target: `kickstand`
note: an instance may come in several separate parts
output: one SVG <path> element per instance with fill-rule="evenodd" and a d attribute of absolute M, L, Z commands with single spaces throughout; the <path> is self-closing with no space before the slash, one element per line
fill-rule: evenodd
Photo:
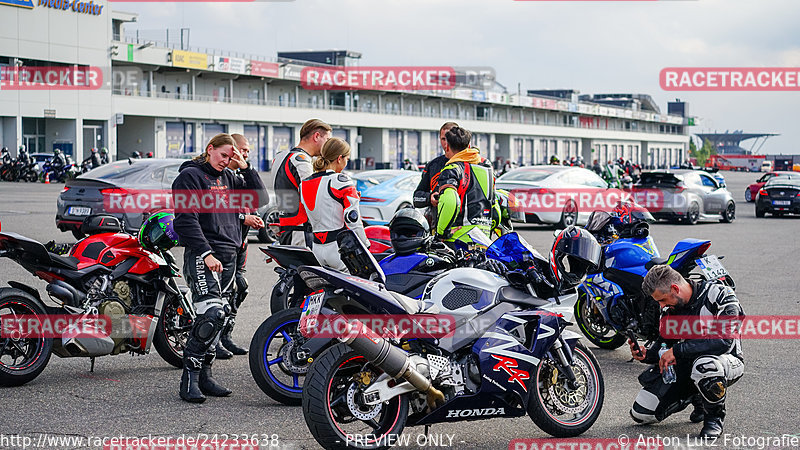
<path fill-rule="evenodd" d="M 428 436 L 429 434 L 430 424 L 426 424 L 425 427 L 425 436 Z"/>
<path fill-rule="evenodd" d="M 95 357 L 90 357 L 90 373 L 93 373 L 94 371 L 95 361 Z"/>

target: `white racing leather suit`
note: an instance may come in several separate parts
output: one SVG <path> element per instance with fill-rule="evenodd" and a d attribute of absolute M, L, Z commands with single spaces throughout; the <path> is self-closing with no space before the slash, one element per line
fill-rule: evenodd
<path fill-rule="evenodd" d="M 329 170 L 325 172 L 318 172 L 303 180 L 300 187 L 301 204 L 313 231 L 313 243 L 312 251 L 322 265 L 346 272 L 346 268 L 339 254 L 337 240 L 338 233 L 345 229 L 353 230 L 366 246 L 370 245 L 365 233 L 359 209 L 360 196 L 356 188 L 356 184 L 349 176 Z"/>

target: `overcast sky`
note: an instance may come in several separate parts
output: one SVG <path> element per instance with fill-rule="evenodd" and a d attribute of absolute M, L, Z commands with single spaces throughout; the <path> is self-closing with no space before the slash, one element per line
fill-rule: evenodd
<path fill-rule="evenodd" d="M 257 1 L 253 3 L 192 3 L 170 2 L 146 3 L 112 3 L 112 9 L 139 13 L 139 22 L 127 28 L 147 30 L 190 27 L 190 45 L 242 51 L 274 57 L 277 51 L 338 48 L 362 52 L 361 65 L 420 65 L 493 66 L 499 82 L 515 93 L 519 82 L 522 89 L 573 88 L 585 94 L 603 92 L 649 93 L 666 113 L 666 102 L 677 97 L 690 102 L 690 113 L 700 118 L 693 132 L 736 130 L 779 133 L 762 147 L 762 153 L 800 153 L 800 92 L 666 92 L 660 88 L 658 76 L 663 67 L 800 67 L 800 0 L 724 0 L 598 1 L 428 0 L 298 0 L 291 2 Z"/>

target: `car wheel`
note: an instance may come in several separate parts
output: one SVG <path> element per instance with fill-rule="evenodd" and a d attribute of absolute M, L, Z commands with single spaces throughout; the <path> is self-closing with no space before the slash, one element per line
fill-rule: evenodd
<path fill-rule="evenodd" d="M 685 224 L 693 225 L 697 223 L 699 219 L 700 211 L 698 203 L 692 203 L 689 207 L 685 220 Z"/>
<path fill-rule="evenodd" d="M 732 223 L 735 219 L 735 203 L 731 201 L 727 205 L 725 210 L 722 214 L 722 219 L 721 217 L 720 222 L 727 223 Z"/>
<path fill-rule="evenodd" d="M 762 218 L 765 217 L 765 211 L 761 209 L 756 208 L 755 212 L 755 216 L 758 218 Z"/>
<path fill-rule="evenodd" d="M 573 225 L 576 225 L 578 216 L 578 211 L 577 204 L 573 200 L 569 200 L 565 206 L 562 212 L 561 218 L 557 226 L 561 229 L 563 229 Z"/>
<path fill-rule="evenodd" d="M 752 193 L 750 189 L 748 187 L 745 192 L 745 200 L 748 202 L 753 202 Z"/>
<path fill-rule="evenodd" d="M 86 235 L 78 229 L 73 228 L 71 231 L 76 240 L 80 240 L 86 237 Z"/>
<path fill-rule="evenodd" d="M 400 210 L 413 207 L 410 203 L 404 202 L 399 205 L 396 211 L 400 211 Z"/>

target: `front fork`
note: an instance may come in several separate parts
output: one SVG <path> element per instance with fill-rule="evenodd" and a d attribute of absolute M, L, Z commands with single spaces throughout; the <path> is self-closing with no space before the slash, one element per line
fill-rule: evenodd
<path fill-rule="evenodd" d="M 577 382 L 576 376 L 572 367 L 573 361 L 574 363 L 572 352 L 562 336 L 559 336 L 558 340 L 554 342 L 551 348 L 551 351 L 560 365 L 560 369 L 567 379 L 567 383 L 570 389 L 577 389 L 579 386 Z"/>

